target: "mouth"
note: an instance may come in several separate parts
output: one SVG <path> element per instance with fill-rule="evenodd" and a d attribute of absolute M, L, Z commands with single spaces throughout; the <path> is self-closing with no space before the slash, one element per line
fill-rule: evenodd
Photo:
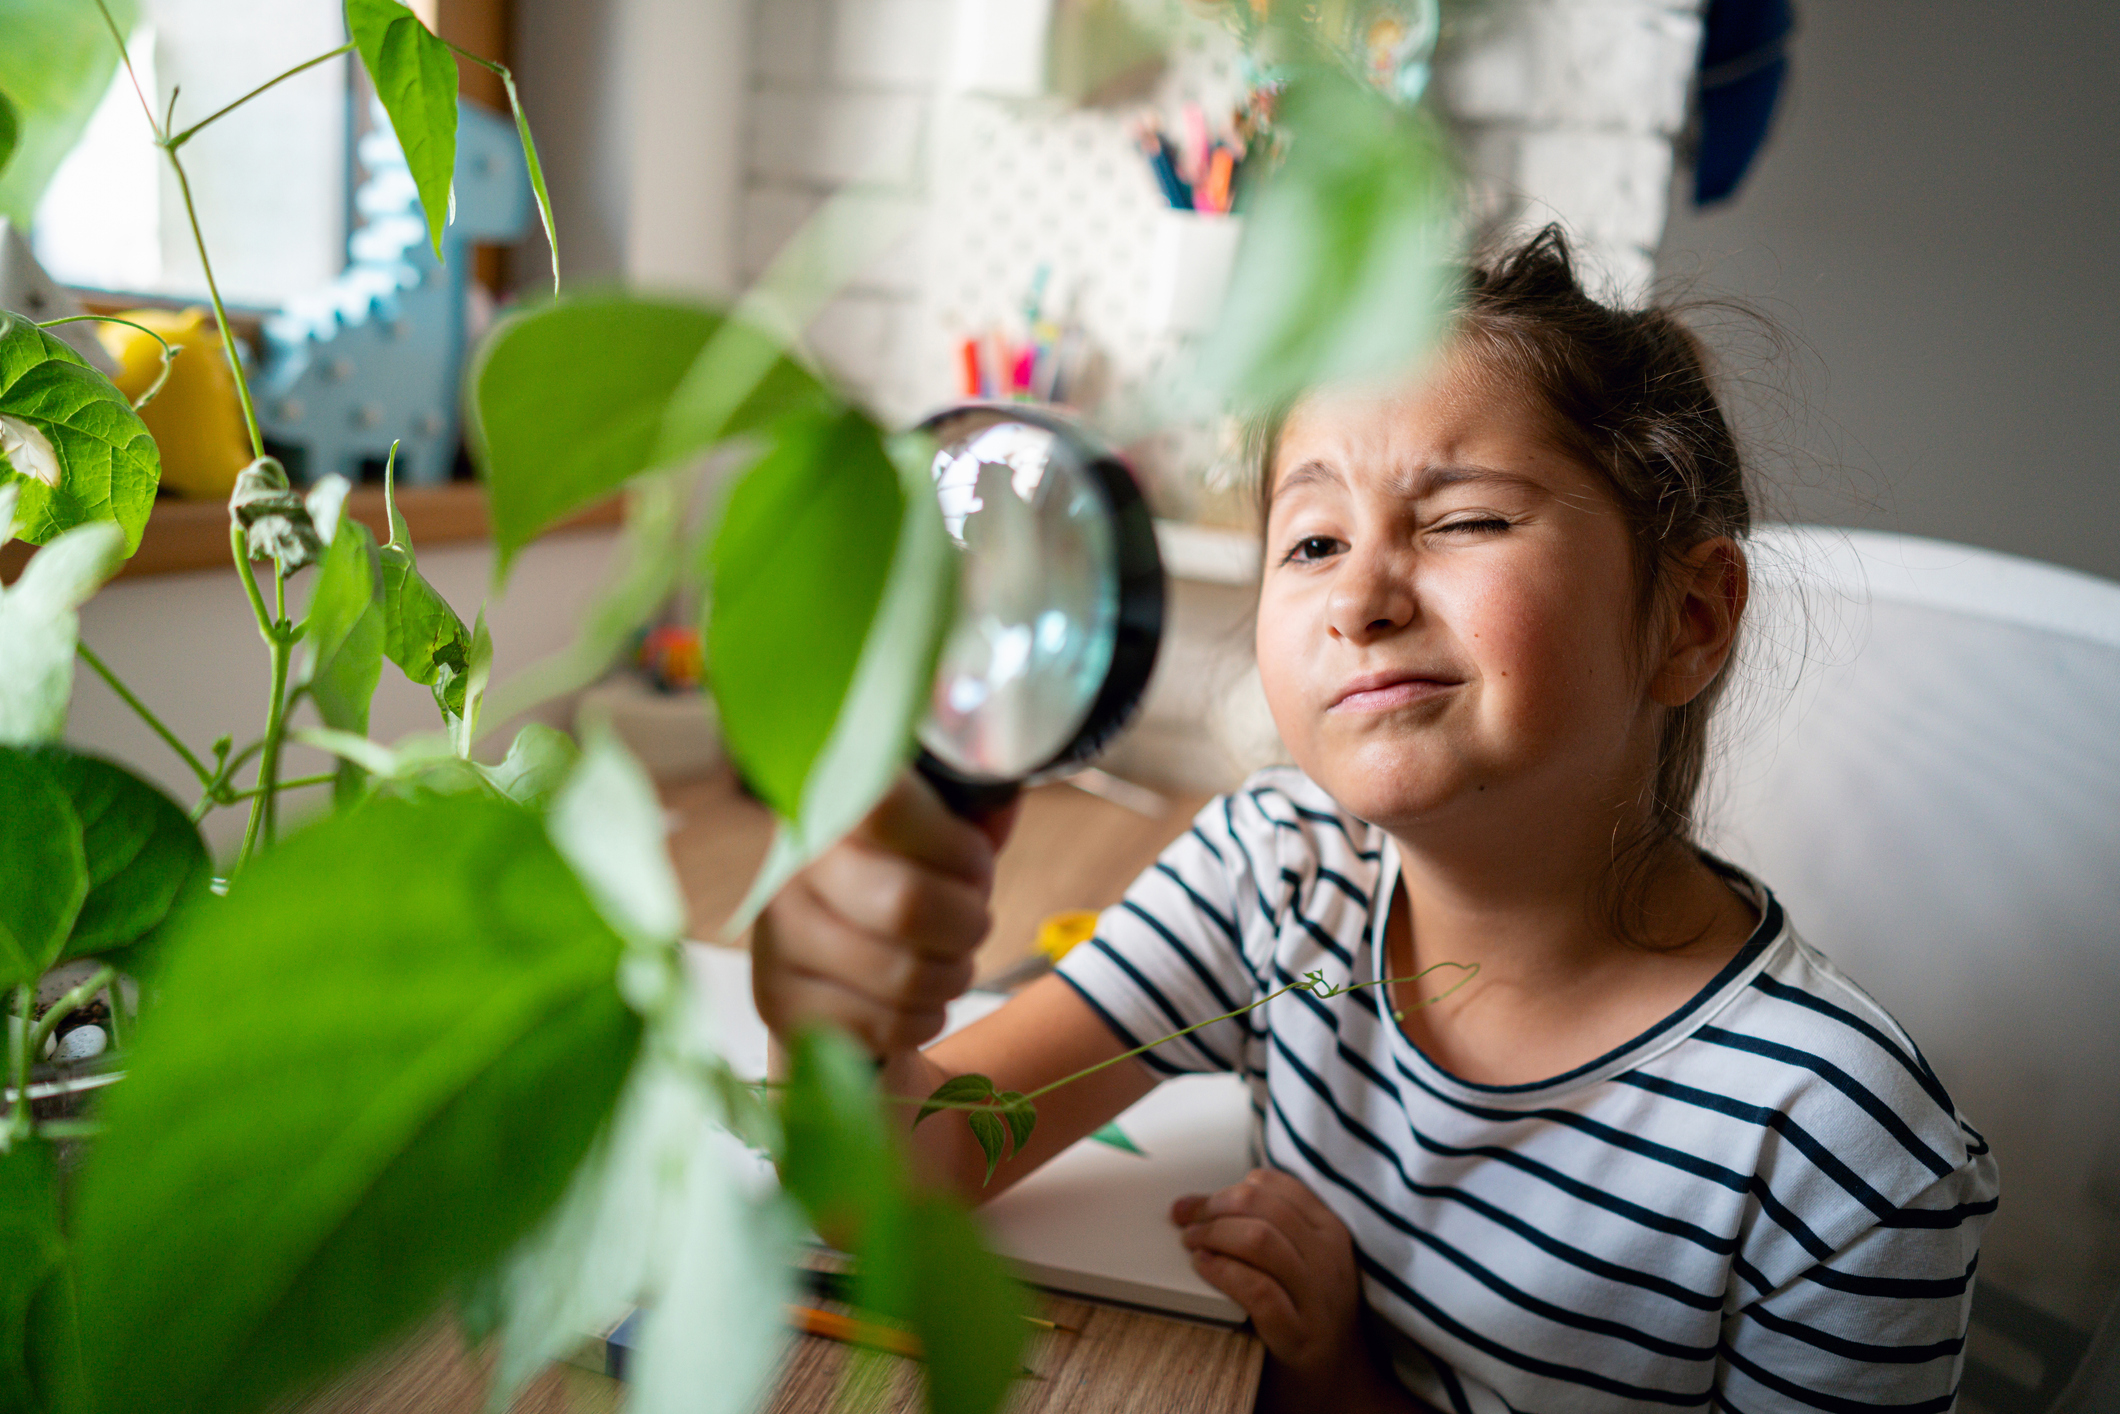
<path fill-rule="evenodd" d="M 1459 685 L 1459 680 L 1440 676 L 1406 671 L 1386 671 L 1357 677 L 1344 685 L 1327 710 L 1344 713 L 1373 713 L 1391 711 L 1431 699 Z"/>

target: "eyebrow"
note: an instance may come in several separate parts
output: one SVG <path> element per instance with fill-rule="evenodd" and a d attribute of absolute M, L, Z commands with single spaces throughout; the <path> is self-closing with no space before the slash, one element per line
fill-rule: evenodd
<path fill-rule="evenodd" d="M 1413 500 L 1422 499 L 1450 486 L 1475 482 L 1486 482 L 1543 490 L 1539 483 L 1529 478 L 1489 467 L 1431 464 L 1403 473 L 1393 473 L 1390 488 L 1397 494 Z M 1268 509 L 1286 491 L 1305 485 L 1345 486 L 1345 479 L 1335 467 L 1316 458 L 1300 464 L 1276 480 L 1268 500 Z"/>

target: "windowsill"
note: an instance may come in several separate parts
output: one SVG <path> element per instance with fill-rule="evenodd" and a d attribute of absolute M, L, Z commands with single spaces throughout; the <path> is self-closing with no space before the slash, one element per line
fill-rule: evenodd
<path fill-rule="evenodd" d="M 119 571 L 120 577 L 232 568 L 228 531 L 229 515 L 225 502 L 164 499 L 156 503 L 138 549 Z M 401 489 L 396 498 L 416 549 L 486 540 L 490 534 L 484 488 L 470 483 L 437 487 Z M 365 487 L 354 490 L 347 499 L 346 512 L 370 528 L 380 542 L 389 538 L 382 489 Z M 622 518 L 622 502 L 614 496 L 559 524 L 556 532 L 617 524 Z M 12 541 L 0 549 L 0 582 L 13 582 L 36 547 Z"/>

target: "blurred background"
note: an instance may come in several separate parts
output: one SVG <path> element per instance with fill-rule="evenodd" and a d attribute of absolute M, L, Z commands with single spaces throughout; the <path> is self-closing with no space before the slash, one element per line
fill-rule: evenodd
<path fill-rule="evenodd" d="M 1565 225 L 1605 294 L 1695 300 L 1753 450 L 1768 519 L 1932 537 L 2081 573 L 1952 580 L 1957 610 L 1899 634 L 1889 614 L 1763 634 L 1815 695 L 1767 683 L 1784 766 L 1742 778 L 1730 800 L 1854 870 L 1896 867 L 1935 936 L 1880 913 L 1900 953 L 1821 938 L 1910 1023 L 2004 1159 L 2005 1204 L 1986 1252 L 1971 1406 L 2046 1410 L 2120 1287 L 2120 917 L 2115 586 L 2120 574 L 2120 350 L 2112 331 L 2120 297 L 2120 10 L 2103 0 L 1444 0 L 1376 0 L 1370 40 L 1380 82 L 1427 105 L 1453 136 L 1473 221 Z M 841 192 L 863 200 L 832 249 L 851 277 L 805 331 L 813 355 L 889 421 L 907 424 L 968 393 L 1067 403 L 1126 446 L 1143 476 L 1173 579 L 1170 625 L 1143 721 L 1102 765 L 1137 796 L 1096 825 L 1053 804 L 1021 830 L 1005 927 L 1026 933 L 1045 909 L 1104 902 L 1203 799 L 1280 751 L 1249 666 L 1255 561 L 1232 425 L 1172 395 L 1173 372 L 1209 335 L 1238 237 L 1256 79 L 1223 4 L 1122 0 L 414 0 L 443 37 L 514 66 L 551 183 L 566 279 L 730 298 L 769 271 L 793 234 Z M 408 427 L 407 506 L 424 573 L 468 616 L 491 580 L 482 505 L 460 450 L 455 386 L 466 352 L 500 311 L 551 286 L 498 81 L 467 68 L 457 215 L 442 265 L 427 251 L 401 158 L 356 68 L 339 59 L 290 81 L 186 149 L 207 240 L 260 383 L 271 442 L 296 470 L 377 479 L 389 434 Z M 77 130 L 19 159 L 0 184 L 0 305 L 47 297 L 181 318 L 205 293 L 179 200 L 124 75 L 95 81 Z M 198 474 L 199 502 L 163 504 L 129 574 L 84 610 L 85 635 L 191 740 L 249 718 L 265 693 L 213 483 L 248 457 L 239 444 Z M 142 88 L 193 120 L 344 37 L 331 0 L 138 0 L 129 45 Z M 643 639 L 639 665 L 593 690 L 667 780 L 718 780 L 690 630 L 672 622 Z M 490 611 L 502 675 L 564 644 L 615 543 L 609 512 L 535 545 Z M 763 837 L 725 782 L 667 794 L 697 914 L 728 905 Z M 147 764 L 161 749 L 97 681 L 81 683 L 69 737 Z M 374 708 L 380 740 L 430 724 L 424 693 L 387 682 Z M 2011 646 L 1992 646 L 1982 596 L 2007 579 L 2033 611 Z M 1917 739 L 1920 790 L 1901 798 L 1863 772 Z M 1807 738 L 1844 688 L 1871 736 Z M 1024 859 L 1091 838 L 1117 842 L 1091 871 Z M 1909 821 L 1958 836 L 1927 856 L 1890 833 Z M 1807 751 L 1813 793 L 1761 793 Z M 1803 864 L 1765 871 L 1803 906 Z M 1916 662 L 1862 646 L 1944 644 Z M 56 0 L 0 0 L 0 13 L 50 11 Z M 2030 803 L 1986 810 L 2006 786 Z"/>

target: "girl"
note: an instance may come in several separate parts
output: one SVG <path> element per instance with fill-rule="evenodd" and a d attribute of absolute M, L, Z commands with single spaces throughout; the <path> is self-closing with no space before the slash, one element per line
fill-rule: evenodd
<path fill-rule="evenodd" d="M 1265 557 L 1256 656 L 1276 725 L 1298 768 L 1270 769 L 1207 808 L 1060 968 L 991 1017 L 926 1050 L 984 932 L 997 835 L 957 820 L 913 780 L 784 892 L 757 930 L 755 996 L 777 1031 L 828 1019 L 869 1040 L 890 1093 L 921 1096 L 964 1071 L 1025 1091 L 1320 972 L 1334 986 L 1414 977 L 1438 962 L 1479 966 L 1471 982 L 1450 969 L 1325 1000 L 1295 991 L 1045 1097 L 1034 1140 L 982 1190 L 983 1160 L 965 1125 L 930 1122 L 912 1135 L 920 1160 L 971 1199 L 992 1195 L 1181 1070 L 1239 1070 L 1253 1087 L 1261 1167 L 1234 1188 L 1180 1200 L 1171 1216 L 1202 1277 L 1245 1307 L 1269 1352 L 1262 1409 L 1370 1410 L 1949 1409 L 1956 1388 L 1978 1239 L 1998 1193 L 1995 1162 L 1892 1018 L 1800 939 L 1767 887 L 1688 841 L 1708 723 L 1745 612 L 1747 503 L 1738 456 L 1694 340 L 1665 312 L 1606 309 L 1583 294 L 1560 235 L 1550 229 L 1474 272 L 1446 354 L 1416 383 L 1306 395 L 1260 439 Z"/>

